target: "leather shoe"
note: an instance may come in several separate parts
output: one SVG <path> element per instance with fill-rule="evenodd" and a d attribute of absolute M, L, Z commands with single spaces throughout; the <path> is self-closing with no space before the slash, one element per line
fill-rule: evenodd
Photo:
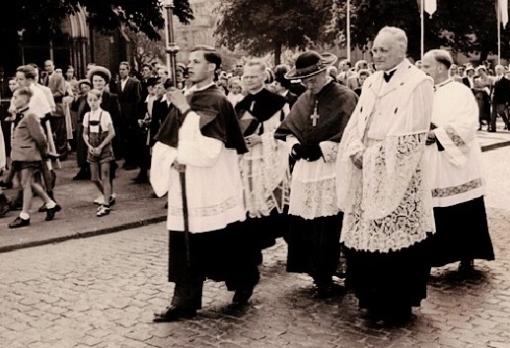
<path fill-rule="evenodd" d="M 232 300 L 232 304 L 240 306 L 243 306 L 248 304 L 251 297 L 253 293 L 254 288 L 250 288 L 248 289 L 238 289 L 236 290 Z"/>
<path fill-rule="evenodd" d="M 55 207 L 51 208 L 47 208 L 46 211 L 46 216 L 45 221 L 50 221 L 54 219 L 55 213 L 61 211 L 61 209 L 62 209 L 60 205 L 56 204 Z"/>
<path fill-rule="evenodd" d="M 172 322 L 177 321 L 183 319 L 189 319 L 195 317 L 198 312 L 194 309 L 190 309 L 182 308 L 171 305 L 165 309 L 165 311 L 158 313 L 154 313 L 153 322 L 157 323 L 162 322 Z"/>
<path fill-rule="evenodd" d="M 73 178 L 72 180 L 74 181 L 85 180 L 90 180 L 91 176 L 90 171 L 84 170 L 80 170 Z"/>
<path fill-rule="evenodd" d="M 30 219 L 22 219 L 22 218 L 18 216 L 15 220 L 10 223 L 9 223 L 8 227 L 11 228 L 18 228 L 28 226 L 30 225 Z"/>
<path fill-rule="evenodd" d="M 7 189 L 11 189 L 13 186 L 12 182 L 6 182 L 2 180 L 0 180 L 0 187 Z"/>
<path fill-rule="evenodd" d="M 134 184 L 141 184 L 148 183 L 149 181 L 148 177 L 146 176 L 138 176 L 133 179 L 132 180 Z"/>

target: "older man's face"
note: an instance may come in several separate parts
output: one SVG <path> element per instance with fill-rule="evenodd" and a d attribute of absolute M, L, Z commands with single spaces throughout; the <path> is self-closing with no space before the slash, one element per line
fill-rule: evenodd
<path fill-rule="evenodd" d="M 376 69 L 384 71 L 390 70 L 397 66 L 405 57 L 405 53 L 403 47 L 396 41 L 395 37 L 390 34 L 386 33 L 382 33 L 375 38 L 372 50 L 373 59 Z"/>

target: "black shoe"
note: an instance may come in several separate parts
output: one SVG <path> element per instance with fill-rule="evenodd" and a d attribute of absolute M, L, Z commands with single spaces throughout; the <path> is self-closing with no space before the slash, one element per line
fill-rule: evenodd
<path fill-rule="evenodd" d="M 12 182 L 6 182 L 2 180 L 0 180 L 0 187 L 7 189 L 11 189 L 13 186 Z"/>
<path fill-rule="evenodd" d="M 49 221 L 53 220 L 56 213 L 57 212 L 61 211 L 61 209 L 62 209 L 60 205 L 56 204 L 55 207 L 51 208 L 46 208 L 46 216 L 45 221 Z"/>
<path fill-rule="evenodd" d="M 462 261 L 461 261 L 458 268 L 458 272 L 462 274 L 468 274 L 473 273 L 475 269 L 474 266 L 474 261 L 472 260 L 464 260 Z"/>
<path fill-rule="evenodd" d="M 8 227 L 12 229 L 15 228 L 19 228 L 27 226 L 31 225 L 30 224 L 30 219 L 22 219 L 22 218 L 18 216 L 15 220 L 10 223 L 9 223 Z"/>
<path fill-rule="evenodd" d="M 176 307 L 172 305 L 165 309 L 165 311 L 158 313 L 154 313 L 153 322 L 157 323 L 164 322 L 172 322 L 177 321 L 183 319 L 189 319 L 195 317 L 197 313 L 195 309 L 188 309 Z"/>
<path fill-rule="evenodd" d="M 248 289 L 238 289 L 236 290 L 232 300 L 232 304 L 234 305 L 241 306 L 247 305 L 253 293 L 253 287 L 252 287 Z"/>
<path fill-rule="evenodd" d="M 327 284 L 323 284 L 317 285 L 317 289 L 316 293 L 314 297 L 318 299 L 324 299 L 331 298 L 343 295 L 346 292 L 344 287 L 338 284 L 332 282 L 332 283 Z"/>
<path fill-rule="evenodd" d="M 135 183 L 133 184 L 144 184 L 149 182 L 149 178 L 145 175 L 140 176 L 140 175 L 131 180 Z"/>
<path fill-rule="evenodd" d="M 138 168 L 139 167 L 133 164 L 125 163 L 122 168 L 123 169 L 127 171 L 134 170 Z"/>
<path fill-rule="evenodd" d="M 72 180 L 74 181 L 85 180 L 90 180 L 91 176 L 90 171 L 81 169 L 75 176 L 74 176 Z"/>

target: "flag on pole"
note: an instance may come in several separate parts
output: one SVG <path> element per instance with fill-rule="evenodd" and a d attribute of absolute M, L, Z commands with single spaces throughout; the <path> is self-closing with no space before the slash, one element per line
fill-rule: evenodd
<path fill-rule="evenodd" d="M 505 27 L 508 22 L 508 0 L 497 0 L 498 2 L 497 10 L 498 10 L 500 22 L 504 25 L 502 26 Z"/>
<path fill-rule="evenodd" d="M 431 17 L 436 11 L 437 9 L 437 0 L 424 0 L 424 12 L 428 13 Z M 505 0 L 507 1 L 509 0 Z"/>

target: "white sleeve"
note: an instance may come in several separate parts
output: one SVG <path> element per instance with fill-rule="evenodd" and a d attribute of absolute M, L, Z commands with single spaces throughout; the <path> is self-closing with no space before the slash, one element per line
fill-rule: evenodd
<path fill-rule="evenodd" d="M 152 154 L 150 176 L 150 182 L 156 194 L 161 197 L 169 191 L 170 187 L 170 174 L 172 165 L 177 155 L 177 150 L 173 147 L 171 147 L 160 142 L 156 142 L 152 149 Z"/>
<path fill-rule="evenodd" d="M 110 125 L 114 126 L 113 125 L 113 122 L 110 113 L 106 111 L 103 111 L 103 113 L 101 121 L 101 126 L 104 132 L 108 130 Z"/>
<path fill-rule="evenodd" d="M 331 141 L 323 141 L 319 143 L 324 160 L 327 163 L 333 162 L 335 161 L 337 157 L 338 149 L 339 144 L 335 142 Z"/>
<path fill-rule="evenodd" d="M 177 160 L 181 164 L 199 167 L 212 167 L 216 162 L 224 146 L 223 142 L 213 138 L 204 136 L 201 134 L 199 122 L 200 122 L 200 116 L 191 110 L 187 115 L 179 131 L 178 151 Z"/>
<path fill-rule="evenodd" d="M 84 128 L 87 128 L 89 123 L 89 117 L 90 113 L 88 112 L 87 112 L 84 117 L 83 121 L 82 122 Z"/>
<path fill-rule="evenodd" d="M 467 154 L 471 148 L 467 145 L 473 141 L 476 137 L 476 133 L 478 128 L 478 106 L 474 97 L 469 89 L 465 89 L 456 97 L 459 102 L 458 113 L 453 121 L 441 127 L 436 128 L 433 131 L 437 139 L 444 148 L 446 157 L 454 165 L 461 166 L 465 164 L 467 160 Z"/>

